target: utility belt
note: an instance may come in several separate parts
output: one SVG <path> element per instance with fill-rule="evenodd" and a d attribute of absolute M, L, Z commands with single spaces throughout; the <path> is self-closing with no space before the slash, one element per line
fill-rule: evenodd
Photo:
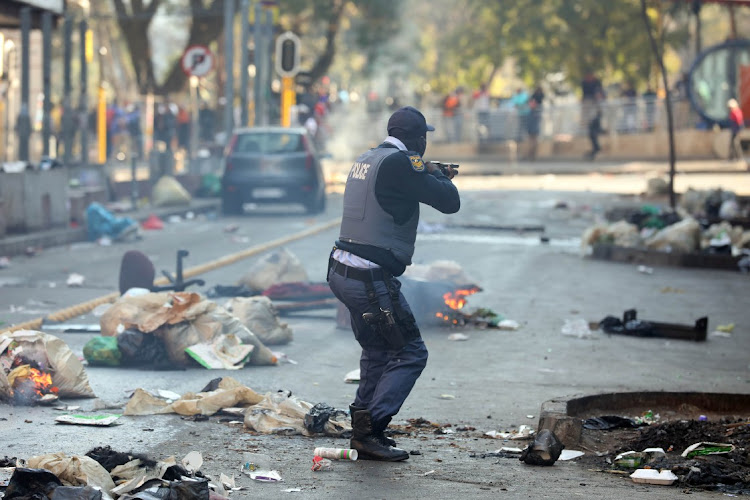
<path fill-rule="evenodd" d="M 414 316 L 401 303 L 399 290 L 394 282 L 394 276 L 383 268 L 361 269 L 348 266 L 332 258 L 334 248 L 329 259 L 329 269 L 333 272 L 347 278 L 363 282 L 371 310 L 363 313 L 362 318 L 365 324 L 384 339 L 391 350 L 399 350 L 420 335 Z M 374 285 L 374 281 L 383 281 L 388 291 L 391 307 L 381 307 Z"/>

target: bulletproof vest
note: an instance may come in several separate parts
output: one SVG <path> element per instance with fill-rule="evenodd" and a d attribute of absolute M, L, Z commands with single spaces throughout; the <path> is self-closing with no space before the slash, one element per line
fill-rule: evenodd
<path fill-rule="evenodd" d="M 385 158 L 393 154 L 404 154 L 392 148 L 375 148 L 360 156 L 353 165 L 346 182 L 343 206 L 343 215 L 339 240 L 347 242 L 374 246 L 388 250 L 404 265 L 410 265 L 414 250 L 419 214 L 418 204 L 411 218 L 403 225 L 397 224 L 391 215 L 384 211 L 376 198 L 375 185 L 379 169 Z"/>

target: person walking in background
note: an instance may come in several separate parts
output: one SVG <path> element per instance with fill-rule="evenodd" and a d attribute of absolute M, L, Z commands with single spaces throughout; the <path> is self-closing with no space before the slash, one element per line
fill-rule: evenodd
<path fill-rule="evenodd" d="M 648 131 L 653 131 L 655 127 L 655 121 L 656 101 L 658 97 L 656 92 L 650 85 L 642 95 L 645 106 L 645 129 Z"/>
<path fill-rule="evenodd" d="M 602 112 L 601 107 L 601 102 L 604 97 L 603 87 L 601 81 L 594 75 L 593 71 L 588 70 L 585 75 L 581 83 L 582 96 L 581 107 L 581 111 L 582 123 L 587 133 L 591 143 L 591 150 L 586 155 L 587 158 L 593 160 L 601 148 L 598 139 L 598 137 L 602 130 L 601 121 Z"/>
<path fill-rule="evenodd" d="M 511 103 L 516 111 L 517 116 L 516 139 L 517 144 L 521 144 L 528 127 L 528 119 L 530 111 L 529 100 L 529 96 L 525 89 L 519 87 L 511 98 Z"/>
<path fill-rule="evenodd" d="M 185 106 L 179 106 L 176 118 L 176 120 L 178 147 L 188 151 L 190 150 L 191 115 Z"/>
<path fill-rule="evenodd" d="M 529 107 L 530 111 L 528 117 L 527 126 L 527 130 L 529 138 L 529 147 L 526 159 L 531 161 L 535 160 L 537 155 L 538 137 L 540 133 L 542 110 L 542 106 L 545 95 L 541 87 L 537 85 L 529 100 Z"/>
<path fill-rule="evenodd" d="M 729 149 L 729 160 L 745 160 L 741 144 L 737 139 L 739 133 L 744 127 L 744 118 L 742 110 L 736 99 L 729 99 L 728 103 L 727 103 L 729 115 L 729 122 L 731 134 Z"/>
<path fill-rule="evenodd" d="M 482 83 L 479 89 L 474 92 L 472 96 L 473 102 L 473 107 L 476 115 L 479 137 L 480 141 L 489 137 L 489 124 L 490 98 L 486 83 Z"/>
<path fill-rule="evenodd" d="M 627 133 L 634 133 L 637 129 L 637 122 L 636 118 L 637 112 L 637 101 L 636 103 L 637 93 L 632 82 L 629 81 L 626 85 L 621 94 L 623 101 L 623 119 L 624 123 L 623 130 Z"/>
<path fill-rule="evenodd" d="M 458 115 L 460 114 L 461 103 L 457 91 L 452 91 L 443 99 L 443 116 L 447 142 L 456 142 L 460 139 L 457 133 L 458 127 L 456 124 Z"/>

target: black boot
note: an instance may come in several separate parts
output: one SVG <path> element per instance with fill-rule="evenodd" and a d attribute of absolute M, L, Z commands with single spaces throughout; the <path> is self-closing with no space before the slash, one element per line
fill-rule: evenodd
<path fill-rule="evenodd" d="M 352 423 L 353 431 L 350 443 L 351 448 L 357 450 L 360 459 L 386 461 L 400 461 L 408 459 L 409 455 L 406 451 L 396 448 L 390 447 L 384 444 L 373 430 L 371 415 L 368 410 L 356 410 L 352 416 Z"/>
<path fill-rule="evenodd" d="M 380 432 L 378 436 L 377 436 L 385 446 L 396 447 L 397 445 L 396 441 L 392 439 L 385 436 L 383 432 Z M 350 412 L 350 416 L 352 416 L 352 427 L 353 425 L 353 416 L 356 411 L 366 410 L 366 407 L 358 407 L 354 405 L 349 405 Z"/>

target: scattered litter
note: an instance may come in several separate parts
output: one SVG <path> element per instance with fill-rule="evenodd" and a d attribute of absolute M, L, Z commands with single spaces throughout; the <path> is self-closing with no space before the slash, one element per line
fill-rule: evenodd
<path fill-rule="evenodd" d="M 518 454 L 522 453 L 523 450 L 521 448 L 504 446 L 499 449 L 496 453 L 509 453 Z"/>
<path fill-rule="evenodd" d="M 253 480 L 261 482 L 278 482 L 282 481 L 282 479 L 279 472 L 275 470 L 258 470 L 248 474 Z"/>
<path fill-rule="evenodd" d="M 223 230 L 226 233 L 234 233 L 238 231 L 239 227 L 239 225 L 235 224 L 231 224 L 224 227 Z"/>
<path fill-rule="evenodd" d="M 520 329 L 520 325 L 517 321 L 509 319 L 504 319 L 498 322 L 497 327 L 502 330 L 508 330 L 512 331 Z"/>
<path fill-rule="evenodd" d="M 577 319 L 566 319 L 561 331 L 562 335 L 582 339 L 597 338 L 591 330 L 587 321 L 579 318 Z"/>
<path fill-rule="evenodd" d="M 214 341 L 197 344 L 191 346 L 185 349 L 185 352 L 202 366 L 209 369 L 241 369 L 254 349 L 254 345 L 248 345 L 242 344 L 241 340 L 233 334 L 217 336 Z"/>
<path fill-rule="evenodd" d="M 716 328 L 717 331 L 727 333 L 732 333 L 734 329 L 735 325 L 734 323 L 729 323 L 731 324 L 722 325 L 718 325 Z"/>
<path fill-rule="evenodd" d="M 117 421 L 122 415 L 116 414 L 92 415 L 79 415 L 63 415 L 55 418 L 55 422 L 66 424 L 94 426 L 106 426 L 121 425 Z"/>
<path fill-rule="evenodd" d="M 649 275 L 653 274 L 654 270 L 652 267 L 645 266 L 640 264 L 637 268 L 638 272 Z"/>
<path fill-rule="evenodd" d="M 553 465 L 559 457 L 564 447 L 555 434 L 550 429 L 542 429 L 535 438 L 533 443 L 528 446 L 523 451 L 518 459 L 530 465 L 541 465 L 546 466 Z"/>
<path fill-rule="evenodd" d="M 510 440 L 520 440 L 529 439 L 533 435 L 535 431 L 534 431 L 533 427 L 526 425 L 521 425 L 518 430 L 512 433 L 511 432 Z"/>
<path fill-rule="evenodd" d="M 533 415 L 527 415 L 525 416 L 529 419 L 532 419 L 536 417 Z"/>
<path fill-rule="evenodd" d="M 632 419 L 610 415 L 604 415 L 606 416 L 588 418 L 583 422 L 583 426 L 585 429 L 596 430 L 609 430 L 617 428 L 631 428 L 640 426 L 637 422 Z"/>
<path fill-rule="evenodd" d="M 360 379 L 360 369 L 356 369 L 351 371 L 346 374 L 344 379 L 345 383 L 359 383 Z"/>
<path fill-rule="evenodd" d="M 428 471 L 422 474 L 423 476 L 427 476 L 435 473 L 437 471 L 433 470 L 429 470 L 431 471 Z"/>
<path fill-rule="evenodd" d="M 732 334 L 731 333 L 717 330 L 713 331 L 709 334 L 709 337 L 714 338 L 731 338 Z"/>
<path fill-rule="evenodd" d="M 52 408 L 55 410 L 62 411 L 75 411 L 80 409 L 81 407 L 77 405 L 69 405 L 65 406 L 60 406 Z"/>
<path fill-rule="evenodd" d="M 82 286 L 85 280 L 85 276 L 75 273 L 71 273 L 67 279 L 66 284 L 70 287 L 77 287 Z"/>
<path fill-rule="evenodd" d="M 664 470 L 658 471 L 654 469 L 638 469 L 630 475 L 633 482 L 640 483 L 660 485 L 671 485 L 679 478 L 669 470 Z"/>
<path fill-rule="evenodd" d="M 314 471 L 328 471 L 333 470 L 333 462 L 329 459 L 318 456 L 313 456 L 313 464 L 311 470 Z"/>
<path fill-rule="evenodd" d="M 170 400 L 175 401 L 181 398 L 181 395 L 178 394 L 172 391 L 160 389 L 159 389 L 155 392 L 157 392 L 158 396 L 169 401 Z"/>
<path fill-rule="evenodd" d="M 576 450 L 562 450 L 558 460 L 564 461 L 571 460 L 578 458 L 585 455 L 585 452 Z"/>
<path fill-rule="evenodd" d="M 182 460 L 182 464 L 185 469 L 193 475 L 198 472 L 203 464 L 203 459 L 201 453 L 197 451 L 190 451 Z"/>
<path fill-rule="evenodd" d="M 735 450 L 735 446 L 731 444 L 725 443 L 699 442 L 690 446 L 682 453 L 681 457 L 692 458 L 696 456 L 722 454 L 726 454 Z"/>
<path fill-rule="evenodd" d="M 447 400 L 451 400 L 455 399 L 455 396 L 450 394 L 441 394 L 439 397 L 439 399 Z"/>
<path fill-rule="evenodd" d="M 8 257 L 3 257 L 0 257 L 0 269 L 8 268 L 10 265 L 10 261 Z"/>
<path fill-rule="evenodd" d="M 324 403 L 318 403 L 310 409 L 304 416 L 303 420 L 305 429 L 311 433 L 325 433 L 327 424 L 331 421 L 340 420 L 347 420 L 349 416 L 347 411 L 334 408 Z M 324 456 L 324 458 L 332 458 L 330 457 Z M 356 455 L 353 459 L 356 460 Z"/>
<path fill-rule="evenodd" d="M 168 217 L 167 221 L 174 224 L 182 222 L 182 217 L 178 215 L 172 215 Z"/>
<path fill-rule="evenodd" d="M 289 493 L 296 492 L 300 492 L 303 490 L 300 488 L 289 488 L 281 491 Z"/>
<path fill-rule="evenodd" d="M 469 340 L 469 336 L 462 333 L 453 333 L 448 336 L 448 340 L 455 341 L 464 341 Z"/>
<path fill-rule="evenodd" d="M 141 225 L 142 228 L 148 230 L 162 230 L 164 227 L 164 223 L 159 217 L 152 213 Z"/>
<path fill-rule="evenodd" d="M 286 363 L 294 365 L 298 365 L 298 362 L 289 358 L 287 354 L 281 352 L 273 351 L 273 355 L 277 358 L 279 364 L 283 364 Z"/>

